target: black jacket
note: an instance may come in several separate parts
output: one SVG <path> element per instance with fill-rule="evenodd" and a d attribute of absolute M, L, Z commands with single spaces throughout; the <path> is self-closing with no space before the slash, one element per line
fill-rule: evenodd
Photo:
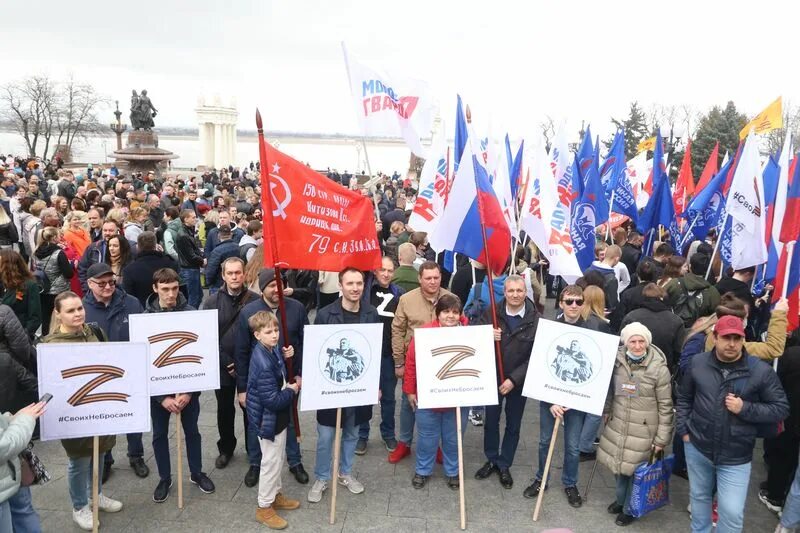
<path fill-rule="evenodd" d="M 786 349 L 784 353 L 778 360 L 778 365 L 777 374 L 786 394 L 790 407 L 790 413 L 788 417 L 785 421 L 785 430 L 793 432 L 795 437 L 800 437 L 800 346 L 794 346 Z"/>
<path fill-rule="evenodd" d="M 501 338 L 501 347 L 503 366 L 505 377 L 514 383 L 514 393 L 521 393 L 528 367 L 539 318 L 539 314 L 531 301 L 526 298 L 524 315 L 519 325 L 512 329 L 509 325 L 509 317 L 506 311 L 505 299 L 497 302 L 497 313 L 498 325 L 502 331 Z M 481 322 L 483 324 L 492 324 L 491 308 L 484 312 Z"/>
<path fill-rule="evenodd" d="M 229 374 L 228 365 L 233 365 L 236 345 L 237 330 L 236 325 L 240 314 L 245 305 L 261 298 L 259 295 L 246 289 L 236 296 L 231 296 L 224 285 L 217 292 L 208 296 L 201 305 L 201 309 L 218 309 L 219 343 L 220 386 L 233 386 L 236 379 Z"/>
<path fill-rule="evenodd" d="M 19 242 L 19 237 L 18 232 L 16 226 L 13 221 L 6 224 L 0 225 L 0 246 L 8 246 L 13 244 Z"/>
<path fill-rule="evenodd" d="M 685 327 L 682 320 L 662 301 L 656 298 L 643 298 L 641 307 L 628 313 L 622 321 L 620 330 L 629 324 L 635 322 L 640 322 L 651 332 L 653 344 L 665 354 L 670 372 L 674 375 L 686 335 Z"/>
<path fill-rule="evenodd" d="M 642 251 L 641 247 L 626 242 L 621 249 L 621 262 L 625 264 L 632 279 L 634 278 L 639 261 L 641 257 Z"/>
<path fill-rule="evenodd" d="M 169 268 L 179 272 L 179 265 L 171 258 L 162 252 L 156 251 L 146 251 L 140 253 L 135 260 L 123 268 L 122 272 L 123 286 L 124 290 L 130 295 L 138 299 L 143 307 L 146 303 L 147 299 L 153 292 L 153 274 L 158 270 L 162 268 Z"/>
<path fill-rule="evenodd" d="M 175 248 L 178 255 L 180 268 L 197 269 L 203 266 L 203 253 L 198 241 L 194 235 L 194 229 L 184 226 L 184 231 L 177 236 L 175 243 Z"/>
<path fill-rule="evenodd" d="M 736 297 L 741 299 L 748 304 L 752 314 L 756 311 L 755 301 L 750 290 L 750 286 L 746 283 L 731 277 L 722 277 L 716 285 L 717 290 L 721 296 L 728 292 L 732 292 Z"/>
<path fill-rule="evenodd" d="M 688 434 L 694 447 L 715 465 L 739 465 L 751 462 L 758 429 L 756 424 L 778 423 L 789 415 L 789 404 L 777 375 L 769 365 L 746 353 L 735 363 L 723 365 L 712 350 L 693 357 L 680 383 L 676 405 L 676 433 L 682 437 Z M 725 408 L 725 399 L 728 393 L 735 393 L 745 401 L 741 411 L 737 416 Z"/>
<path fill-rule="evenodd" d="M 253 348 L 257 342 L 248 325 L 249 318 L 259 311 L 268 311 L 272 310 L 260 296 L 256 301 L 249 302 L 242 310 L 234 328 L 236 332 L 234 361 L 236 373 L 237 392 L 246 392 L 250 361 Z M 302 375 L 302 359 L 304 326 L 309 323 L 305 307 L 298 301 L 288 297 L 284 298 L 286 315 L 286 324 L 289 337 L 289 344 L 294 348 L 293 367 L 295 375 Z M 278 328 L 281 333 L 279 341 L 280 347 L 284 344 L 282 328 Z"/>
<path fill-rule="evenodd" d="M 344 324 L 344 318 L 342 306 L 342 299 L 341 297 L 334 302 L 318 311 L 314 324 Z M 359 317 L 360 323 L 380 323 L 380 317 L 376 308 L 370 305 L 364 305 L 362 302 L 359 309 Z M 317 422 L 323 426 L 336 427 L 336 409 L 324 409 L 317 411 Z M 357 427 L 364 422 L 371 420 L 373 406 L 371 405 L 353 407 L 355 410 L 355 424 Z"/>
<path fill-rule="evenodd" d="M 19 405 L 24 402 L 21 393 L 26 392 L 37 391 L 37 379 L 27 368 L 32 368 L 31 346 L 27 332 L 11 308 L 5 305 L 0 305 L 0 412 L 14 412 L 25 405 Z"/>

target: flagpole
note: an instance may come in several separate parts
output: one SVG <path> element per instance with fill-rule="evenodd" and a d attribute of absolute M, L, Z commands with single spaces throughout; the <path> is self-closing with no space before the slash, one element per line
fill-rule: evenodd
<path fill-rule="evenodd" d="M 266 142 L 264 136 L 262 118 L 257 108 L 256 117 L 261 167 L 262 199 L 266 211 L 263 215 L 263 220 L 268 222 L 267 243 L 270 247 L 272 258 L 274 262 L 275 280 L 277 285 L 279 320 L 279 324 L 283 338 L 285 348 L 290 346 L 288 332 L 283 284 L 274 227 L 274 214 L 272 202 L 271 182 L 267 162 Z M 301 442 L 301 433 L 297 408 L 297 394 L 292 403 L 292 414 L 294 418 L 296 438 Z M 290 383 L 295 381 L 293 358 L 285 359 L 287 369 L 288 379 Z M 264 255 L 266 267 L 266 253 Z"/>
<path fill-rule="evenodd" d="M 609 217 L 607 223 L 606 238 L 604 239 L 608 242 L 610 238 L 611 230 L 611 215 L 613 212 L 613 208 L 615 197 L 615 189 L 612 189 L 609 206 Z"/>
<path fill-rule="evenodd" d="M 682 240 L 681 241 L 680 246 L 681 250 L 682 250 L 691 231 L 699 219 L 699 217 L 704 214 L 702 212 L 698 212 L 698 214 L 696 215 L 687 229 L 685 234 Z"/>
<path fill-rule="evenodd" d="M 728 218 L 730 215 L 726 213 L 726 215 L 721 226 L 722 230 L 718 232 L 717 239 L 714 249 L 713 249 L 708 268 L 706 274 L 705 278 L 707 279 L 711 272 L 715 255 L 717 254 L 724 232 L 724 229 L 727 223 Z"/>

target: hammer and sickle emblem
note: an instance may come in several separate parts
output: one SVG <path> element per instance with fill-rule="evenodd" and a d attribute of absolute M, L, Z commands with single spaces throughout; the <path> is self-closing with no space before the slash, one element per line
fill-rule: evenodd
<path fill-rule="evenodd" d="M 291 194 L 291 190 L 285 180 L 276 174 L 271 173 L 270 188 L 273 200 L 273 216 L 280 216 L 284 221 L 287 217 L 285 209 L 290 203 L 292 198 Z M 284 201 L 279 201 L 275 193 L 275 190 L 279 184 L 282 188 L 284 192 Z"/>

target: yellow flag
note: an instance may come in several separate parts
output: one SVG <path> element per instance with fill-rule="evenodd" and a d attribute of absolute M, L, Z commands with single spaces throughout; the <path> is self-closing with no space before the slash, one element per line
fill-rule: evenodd
<path fill-rule="evenodd" d="M 637 146 L 637 152 L 650 151 L 654 150 L 656 141 L 656 137 L 652 137 L 647 139 L 642 140 Z"/>
<path fill-rule="evenodd" d="M 751 128 L 757 133 L 764 133 L 776 129 L 783 128 L 782 115 L 782 98 L 779 97 L 748 123 L 740 132 L 740 140 L 746 138 Z"/>

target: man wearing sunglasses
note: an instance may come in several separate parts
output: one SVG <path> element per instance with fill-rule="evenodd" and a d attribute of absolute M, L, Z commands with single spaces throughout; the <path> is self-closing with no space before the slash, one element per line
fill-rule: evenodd
<path fill-rule="evenodd" d="M 143 308 L 138 299 L 129 295 L 121 288 L 117 287 L 115 277 L 109 265 L 103 262 L 90 265 L 87 272 L 87 285 L 89 290 L 82 299 L 86 315 L 86 323 L 100 329 L 108 342 L 129 342 L 129 315 L 143 313 Z M 149 470 L 143 459 L 144 451 L 141 433 L 132 433 L 127 435 L 129 463 L 135 474 L 142 478 L 147 477 Z M 111 466 L 114 462 L 111 449 L 104 456 L 105 467 L 103 471 L 104 480 L 110 476 Z"/>
<path fill-rule="evenodd" d="M 522 492 L 525 498 L 536 498 L 542 488 L 542 478 L 550 441 L 557 418 L 564 421 L 564 461 L 562 473 L 562 481 L 568 502 L 574 508 L 582 507 L 582 499 L 577 488 L 578 478 L 578 469 L 580 461 L 579 443 L 585 415 L 583 412 L 540 401 L 540 430 L 538 468 L 534 482 Z M 568 285 L 560 294 L 560 306 L 562 313 L 556 320 L 561 322 L 596 331 L 601 331 L 601 321 L 596 317 L 590 315 L 586 320 L 581 317 L 581 310 L 584 302 L 582 288 L 576 285 Z M 545 483 L 544 490 L 549 487 Z"/>

